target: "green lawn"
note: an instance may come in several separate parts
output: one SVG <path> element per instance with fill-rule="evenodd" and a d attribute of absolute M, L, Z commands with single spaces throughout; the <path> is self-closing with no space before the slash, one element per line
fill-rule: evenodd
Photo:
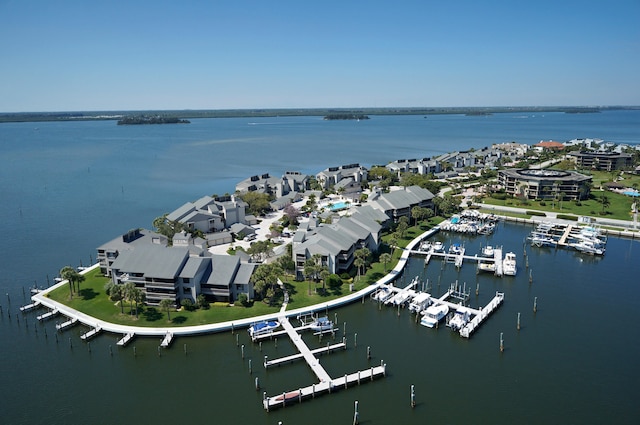
<path fill-rule="evenodd" d="M 101 275 L 99 268 L 85 275 L 86 280 L 80 284 L 80 291 L 71 298 L 68 284 L 47 293 L 48 297 L 84 313 L 102 320 L 117 324 L 150 327 L 190 326 L 233 321 L 278 312 L 282 303 L 282 295 L 270 306 L 261 301 L 256 301 L 250 307 L 232 306 L 225 303 L 215 303 L 208 309 L 198 309 L 194 311 L 170 309 L 171 320 L 168 320 L 167 313 L 156 307 L 146 306 L 138 306 L 138 317 L 128 302 L 124 302 L 124 308 L 118 303 L 114 303 L 107 297 L 104 288 L 109 279 Z M 385 265 L 379 262 L 371 263 L 365 275 L 344 281 L 341 287 L 336 290 L 327 289 L 323 291 L 321 282 L 316 284 L 308 281 L 295 281 L 293 276 L 286 276 L 282 278 L 290 295 L 288 310 L 324 303 L 350 294 L 349 284 L 354 283 L 354 292 L 374 283 L 395 267 L 402 253 L 401 249 L 393 249 L 392 261 Z M 442 218 L 437 217 L 418 226 L 410 227 L 403 238 L 398 241 L 399 247 L 406 247 L 410 241 L 441 221 Z M 382 241 L 380 253 L 391 252 L 387 242 L 391 235 L 384 235 Z"/>
<path fill-rule="evenodd" d="M 528 201 L 524 203 L 514 198 L 509 198 L 505 200 L 500 200 L 488 197 L 484 198 L 482 202 L 488 204 L 500 206 L 511 206 L 525 209 L 546 211 L 564 214 L 572 214 L 578 216 L 586 216 L 601 217 L 625 220 L 632 220 L 630 212 L 633 199 L 627 196 L 613 192 L 607 191 L 592 191 L 589 199 L 584 201 L 579 205 L 572 201 L 563 201 L 562 203 L 554 202 L 548 200 L 543 202 L 546 205 L 541 205 L 540 201 Z M 610 204 L 605 210 L 605 215 L 601 214 L 603 210 L 602 205 L 599 200 L 603 192 L 609 200 Z"/>

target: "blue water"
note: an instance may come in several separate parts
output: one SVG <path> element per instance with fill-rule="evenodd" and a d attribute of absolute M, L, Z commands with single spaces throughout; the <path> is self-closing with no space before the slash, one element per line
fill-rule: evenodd
<path fill-rule="evenodd" d="M 444 286 L 457 279 L 482 288 L 479 303 L 500 289 L 507 295 L 505 305 L 469 342 L 441 331 L 429 333 L 407 314 L 358 304 L 336 311 L 347 322 L 349 339 L 358 331 L 358 347 L 321 359 L 334 376 L 369 366 L 362 351 L 371 344 L 377 364 L 382 359 L 389 363 L 388 378 L 267 415 L 260 406 L 261 393 L 252 388 L 255 375 L 270 394 L 310 384 L 312 377 L 306 365 L 299 363 L 266 372 L 258 366 L 264 353 L 250 343 L 245 332 L 241 335 L 254 362 L 254 375 L 249 375 L 231 334 L 221 334 L 179 340 L 159 358 L 156 339 L 136 339 L 137 358 L 131 348 L 115 350 L 116 335 L 101 335 L 88 345 L 79 340 L 80 327 L 55 337 L 54 322 L 36 324 L 35 314 L 18 315 L 18 307 L 26 302 L 29 285 L 46 286 L 63 266 L 93 262 L 97 246 L 132 228 L 151 226 L 152 219 L 206 194 L 233 192 L 236 183 L 259 172 L 280 175 L 291 169 L 314 174 L 327 167 L 357 162 L 366 166 L 513 141 L 531 144 L 550 139 L 562 141 L 583 136 L 630 144 L 640 142 L 640 111 L 613 111 L 597 114 L 503 114 L 483 117 L 449 116 L 404 116 L 374 117 L 365 121 L 325 121 L 318 117 L 246 119 L 200 119 L 183 126 L 116 126 L 114 122 L 14 123 L 0 124 L 0 308 L 0 361 L 2 424 L 162 423 L 218 421 L 222 423 L 351 423 L 354 399 L 361 402 L 361 423 L 607 423 L 635 423 L 640 416 L 635 389 L 640 373 L 638 363 L 640 324 L 636 317 L 640 304 L 638 242 L 610 238 L 605 258 L 585 257 L 569 251 L 542 250 L 528 253 L 535 284 L 529 287 L 521 246 L 526 228 L 502 227 L 489 239 L 469 240 L 456 236 L 445 242 L 464 242 L 468 250 L 490 241 L 518 252 L 520 274 L 512 280 L 475 275 L 473 267 L 465 266 L 459 274 L 449 267 L 440 272 L 436 264 L 424 270 L 421 261 L 413 261 L 408 276 L 424 273 L 430 282 Z M 270 357 L 292 354 L 294 347 L 281 339 L 277 348 L 264 346 Z M 418 407 L 409 409 L 408 390 L 413 383 L 417 387 Z M 504 331 L 508 346 L 504 356 L 497 354 L 498 335 Z M 521 333 L 515 332 L 515 313 L 527 313 Z M 534 319 L 531 313 L 532 298 L 538 296 L 540 307 Z"/>
<path fill-rule="evenodd" d="M 350 203 L 342 201 L 333 204 L 330 209 L 333 211 L 336 211 L 344 209 L 350 206 Z"/>

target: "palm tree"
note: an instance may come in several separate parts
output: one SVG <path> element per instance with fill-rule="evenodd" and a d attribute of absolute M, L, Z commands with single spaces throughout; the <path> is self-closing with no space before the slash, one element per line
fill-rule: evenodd
<path fill-rule="evenodd" d="M 127 282 L 124 284 L 123 291 L 124 299 L 130 302 L 130 313 L 133 313 L 133 301 L 135 297 L 135 292 L 136 288 L 134 283 L 132 282 Z"/>
<path fill-rule="evenodd" d="M 70 297 L 73 298 L 73 294 L 75 286 L 76 281 L 78 285 L 77 292 L 79 292 L 79 283 L 85 280 L 85 277 L 76 271 L 73 267 L 69 266 L 64 266 L 60 271 L 60 275 L 62 279 L 68 280 L 70 288 Z"/>
<path fill-rule="evenodd" d="M 358 281 L 360 277 L 360 273 L 361 269 L 366 263 L 364 259 L 365 258 L 357 257 L 356 257 L 353 262 L 354 266 L 358 267 L 357 268 L 357 273 Z"/>
<path fill-rule="evenodd" d="M 387 263 L 389 263 L 392 259 L 392 257 L 390 253 L 382 253 L 379 258 L 380 261 L 383 262 L 384 266 L 384 270 L 386 274 L 387 268 L 386 270 Z"/>
<path fill-rule="evenodd" d="M 599 201 L 602 205 L 602 213 L 604 216 L 605 212 L 606 208 L 608 208 L 610 205 L 610 201 L 609 199 L 604 192 L 601 194 Z"/>
<path fill-rule="evenodd" d="M 170 320 L 170 310 L 173 305 L 173 301 L 169 298 L 165 298 L 160 301 L 159 306 L 162 310 L 166 311 L 168 319 L 169 322 Z"/>

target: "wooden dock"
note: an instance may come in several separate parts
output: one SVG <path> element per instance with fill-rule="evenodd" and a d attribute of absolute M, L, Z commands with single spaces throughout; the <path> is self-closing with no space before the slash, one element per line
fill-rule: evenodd
<path fill-rule="evenodd" d="M 323 394 L 342 389 L 347 389 L 352 386 L 371 381 L 378 377 L 382 377 L 386 375 L 386 363 L 379 366 L 373 367 L 340 377 L 333 380 L 323 382 L 277 395 L 267 397 L 265 392 L 263 403 L 263 407 L 268 411 L 276 408 L 283 407 L 287 404 L 296 403 L 300 403 L 304 400 Z"/>
<path fill-rule="evenodd" d="M 78 323 L 78 319 L 76 318 L 72 318 L 60 324 L 56 324 L 56 330 L 58 331 L 62 331 Z"/>
<path fill-rule="evenodd" d="M 564 247 L 568 245 L 567 243 L 567 239 L 568 239 L 573 229 L 573 225 L 569 224 L 564 230 L 564 231 L 557 244 Z"/>
<path fill-rule="evenodd" d="M 88 340 L 95 336 L 102 331 L 100 327 L 96 327 L 94 328 L 93 328 L 84 334 L 79 337 L 83 340 Z"/>
<path fill-rule="evenodd" d="M 117 345 L 120 346 L 124 347 L 125 346 L 134 338 L 135 334 L 136 333 L 126 333 L 117 343 Z"/>

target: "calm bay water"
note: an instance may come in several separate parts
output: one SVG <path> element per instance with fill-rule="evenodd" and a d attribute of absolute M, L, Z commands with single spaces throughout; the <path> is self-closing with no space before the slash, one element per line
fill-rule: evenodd
<path fill-rule="evenodd" d="M 154 218 L 204 194 L 232 192 L 237 182 L 255 173 L 282 174 L 286 169 L 315 173 L 329 166 L 357 162 L 369 166 L 400 158 L 423 157 L 507 141 L 527 143 L 588 137 L 628 143 L 640 142 L 640 111 L 620 111 L 595 114 L 496 115 L 487 117 L 437 116 L 374 117 L 366 122 L 327 122 L 315 117 L 248 119 L 203 119 L 184 126 L 116 126 L 114 122 L 0 124 L 0 221 L 4 235 L 0 248 L 0 357 L 2 422 L 10 424 L 161 423 L 192 422 L 288 424 L 352 423 L 354 401 L 359 400 L 361 423 L 636 423 L 640 410 L 636 404 L 640 325 L 636 317 L 640 302 L 638 241 L 610 239 L 605 258 L 584 257 L 570 251 L 526 248 L 534 281 L 530 286 L 523 256 L 523 239 L 529 228 L 502 224 L 493 236 L 467 239 L 454 235 L 450 240 L 464 242 L 470 252 L 478 252 L 483 243 L 499 244 L 518 254 L 519 276 L 499 279 L 477 274 L 471 263 L 459 270 L 435 261 L 425 269 L 420 259 L 412 260 L 404 279 L 419 275 L 431 282 L 436 295 L 456 280 L 473 287 L 480 283 L 480 296 L 471 298 L 471 305 L 485 304 L 498 290 L 506 292 L 505 304 L 467 341 L 443 328 L 437 331 L 417 326 L 408 312 L 377 307 L 368 301 L 337 310 L 339 324 L 346 320 L 349 349 L 320 359 L 333 377 L 386 362 L 389 370 L 385 379 L 266 414 L 260 404 L 262 393 L 254 390 L 255 375 L 268 395 L 311 384 L 315 378 L 303 362 L 266 371 L 259 365 L 264 354 L 274 357 L 290 354 L 295 350 L 286 340 L 263 344 L 263 353 L 241 332 L 248 354 L 243 362 L 232 334 L 177 339 L 171 349 L 157 353 L 158 340 L 140 338 L 126 349 L 115 349 L 116 335 L 101 335 L 88 345 L 80 341 L 81 327 L 56 335 L 54 323 L 36 324 L 35 314 L 17 315 L 18 307 L 26 303 L 23 288 L 48 282 L 64 264 L 89 263 L 98 245 L 133 227 L 149 227 Z M 416 385 L 417 408 L 409 408 L 410 385 Z M 504 332 L 506 353 L 499 353 L 499 333 Z M 522 330 L 516 331 L 516 313 L 521 312 Z M 533 298 L 538 296 L 538 313 L 532 314 Z M 373 359 L 366 360 L 366 346 L 371 346 Z M 250 357 L 254 365 L 250 376 L 247 363 Z M 323 344 L 308 338 L 312 346 Z M 356 331 L 358 346 L 353 346 Z"/>

